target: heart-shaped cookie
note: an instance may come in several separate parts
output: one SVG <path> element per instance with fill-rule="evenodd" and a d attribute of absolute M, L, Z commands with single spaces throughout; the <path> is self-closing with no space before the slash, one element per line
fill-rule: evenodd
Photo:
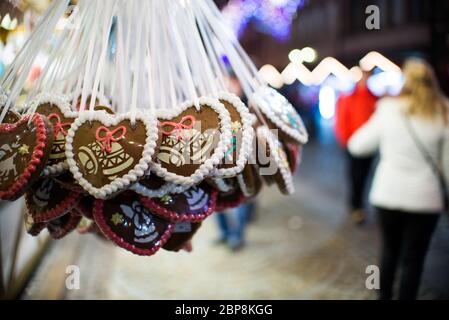
<path fill-rule="evenodd" d="M 233 177 L 242 171 L 252 151 L 254 134 L 254 130 L 252 126 L 255 121 L 255 116 L 250 113 L 248 109 L 236 95 L 229 93 L 223 92 L 218 95 L 219 100 L 225 107 L 229 113 L 231 118 L 231 133 L 232 135 L 227 152 L 218 167 L 214 170 L 213 175 L 222 178 Z"/>
<path fill-rule="evenodd" d="M 26 206 L 32 217 L 34 222 L 46 222 L 50 220 L 55 219 L 69 212 L 77 203 L 81 197 L 79 193 L 68 190 L 64 188 L 51 178 L 47 177 L 48 178 L 42 178 L 35 182 L 25 195 Z"/>
<path fill-rule="evenodd" d="M 214 189 L 204 182 L 202 184 L 191 187 L 182 193 L 174 194 L 168 194 L 160 198 L 142 198 L 141 201 L 143 205 L 156 215 L 160 216 L 172 222 L 179 222 L 183 221 L 194 222 L 198 222 L 203 220 L 215 211 L 215 208 L 218 191 Z"/>
<path fill-rule="evenodd" d="M 39 177 L 47 162 L 53 140 L 53 135 L 51 126 L 44 117 L 38 114 L 34 114 L 29 124 L 30 115 L 25 116 L 15 123 L 11 124 L 0 123 L 0 200 L 14 200 L 20 197 L 35 180 Z"/>
<path fill-rule="evenodd" d="M 47 223 L 47 229 L 50 235 L 54 239 L 61 239 L 74 230 L 75 230 L 81 220 L 82 216 L 77 213 L 71 211 L 58 218 L 52 220 Z"/>
<path fill-rule="evenodd" d="M 228 209 L 234 208 L 237 207 L 245 201 L 246 199 L 243 193 L 239 187 L 238 187 L 233 190 L 229 192 L 225 193 L 218 193 L 217 200 L 216 209 L 215 207 L 216 212 L 222 212 Z"/>
<path fill-rule="evenodd" d="M 157 135 L 157 123 L 155 118 L 138 113 L 134 114 L 135 124 L 131 122 L 132 117 L 131 113 L 116 115 L 110 115 L 102 111 L 86 111 L 80 113 L 78 118 L 73 122 L 66 138 L 66 155 L 70 170 L 75 180 L 91 195 L 99 199 L 105 199 L 127 188 L 144 175 L 148 168 L 155 150 Z"/>
<path fill-rule="evenodd" d="M 299 114 L 288 100 L 275 89 L 265 86 L 258 89 L 253 95 L 250 100 L 252 106 L 263 113 L 265 122 L 259 119 L 262 123 L 266 122 L 270 129 L 279 129 L 279 135 L 281 138 L 294 143 L 305 144 L 308 140 L 308 135 L 302 120 Z"/>
<path fill-rule="evenodd" d="M 272 178 L 279 188 L 281 192 L 288 195 L 294 193 L 294 188 L 292 175 L 290 170 L 290 166 L 287 160 L 287 156 L 281 143 L 274 133 L 266 126 L 262 126 L 257 129 L 257 136 L 263 146 L 265 143 L 266 153 L 270 158 L 269 166 L 260 169 L 260 173 L 267 182 L 270 182 Z"/>
<path fill-rule="evenodd" d="M 41 94 L 29 104 L 29 108 L 35 108 L 36 112 L 47 117 L 53 127 L 54 139 L 47 165 L 43 172 L 43 176 L 57 175 L 68 169 L 68 166 L 66 162 L 65 147 L 67 133 L 72 123 L 78 115 L 78 113 L 71 110 L 71 108 L 68 97 L 54 94 Z"/>
<path fill-rule="evenodd" d="M 262 180 L 259 174 L 257 165 L 248 163 L 245 167 L 242 173 L 238 174 L 237 177 L 238 184 L 243 193 L 246 198 L 254 197 L 261 191 L 262 187 Z"/>
<path fill-rule="evenodd" d="M 158 151 L 152 165 L 152 171 L 167 181 L 186 186 L 191 186 L 203 180 L 220 163 L 228 149 L 231 138 L 231 122 L 229 113 L 219 100 L 207 97 L 199 98 L 200 108 L 199 112 L 190 101 L 173 110 L 164 110 L 158 113 L 159 128 Z"/>
<path fill-rule="evenodd" d="M 176 252 L 180 250 L 185 248 L 186 243 L 191 240 L 200 227 L 202 222 L 196 223 L 184 222 L 180 222 L 175 224 L 173 233 L 166 243 L 164 244 L 163 249 L 170 251 L 174 251 Z"/>
<path fill-rule="evenodd" d="M 96 200 L 94 208 L 94 220 L 105 235 L 119 246 L 134 253 L 141 255 L 152 255 L 163 245 L 164 245 L 172 233 L 173 229 L 173 224 L 163 219 L 156 216 L 147 209 L 141 202 L 141 196 L 132 191 L 126 191 L 109 200 Z"/>
<path fill-rule="evenodd" d="M 39 235 L 42 230 L 47 226 L 47 222 L 35 222 L 31 214 L 26 210 L 25 209 L 24 220 L 25 228 L 27 233 L 33 236 L 35 236 Z"/>

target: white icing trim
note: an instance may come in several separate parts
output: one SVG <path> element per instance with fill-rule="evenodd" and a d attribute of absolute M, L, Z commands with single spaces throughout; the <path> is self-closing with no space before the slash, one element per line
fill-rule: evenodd
<path fill-rule="evenodd" d="M 284 182 L 286 188 L 287 194 L 294 194 L 295 190 L 293 183 L 293 178 L 290 170 L 288 166 L 286 167 L 280 158 L 278 148 L 281 148 L 280 142 L 274 134 L 270 132 L 270 129 L 266 126 L 261 126 L 257 128 L 257 134 L 262 136 L 266 139 L 268 146 L 270 150 L 270 156 L 273 157 L 276 164 Z"/>
<path fill-rule="evenodd" d="M 218 177 L 226 178 L 233 177 L 242 172 L 248 160 L 249 155 L 252 153 L 253 148 L 254 130 L 252 126 L 255 121 L 255 117 L 251 114 L 245 104 L 241 101 L 239 97 L 231 93 L 225 92 L 220 92 L 217 96 L 219 100 L 224 100 L 233 105 L 236 110 L 239 114 L 241 118 L 242 124 L 242 138 L 241 147 L 238 153 L 238 158 L 234 167 L 228 168 L 217 168 L 213 170 L 212 175 Z"/>
<path fill-rule="evenodd" d="M 278 99 L 287 105 L 287 104 L 294 110 L 294 108 L 288 100 L 281 94 L 273 88 L 264 86 L 254 93 L 250 99 L 256 106 L 258 108 L 262 111 L 264 115 L 268 117 L 275 125 L 289 136 L 301 144 L 307 143 L 308 139 L 308 135 L 302 120 L 298 114 L 300 130 L 292 128 L 287 125 L 273 112 L 271 107 L 265 99 L 264 97 L 269 94 L 274 93 L 279 97 Z"/>
<path fill-rule="evenodd" d="M 44 104 L 49 103 L 58 107 L 61 113 L 67 118 L 71 118 L 75 119 L 78 115 L 78 112 L 72 111 L 70 103 L 69 104 L 70 97 L 67 95 L 48 93 L 41 93 L 38 95 L 25 106 L 25 110 L 32 110 L 36 111 L 39 106 Z M 42 176 L 52 176 L 57 175 L 63 172 L 69 168 L 66 161 L 51 165 L 47 165 L 42 172 Z"/>
<path fill-rule="evenodd" d="M 180 186 L 175 184 L 171 182 L 167 182 L 164 184 L 158 189 L 150 189 L 138 182 L 137 182 L 130 187 L 130 189 L 143 196 L 151 198 L 158 198 L 162 197 L 167 194 L 172 193 L 181 193 L 185 191 L 185 190 L 189 188 L 188 186 Z"/>
<path fill-rule="evenodd" d="M 212 172 L 212 171 L 220 162 L 229 148 L 229 142 L 232 136 L 231 129 L 231 120 L 230 115 L 223 104 L 218 99 L 210 97 L 199 97 L 199 104 L 202 106 L 210 106 L 218 115 L 220 123 L 220 137 L 217 145 L 210 158 L 206 160 L 197 168 L 193 174 L 187 177 L 170 172 L 160 164 L 156 162 L 152 162 L 151 166 L 151 170 L 159 176 L 167 181 L 172 182 L 178 185 L 187 186 L 191 186 L 201 181 Z M 170 120 L 183 112 L 187 109 L 194 106 L 193 102 L 187 101 L 177 108 L 171 109 L 157 110 L 157 117 L 159 119 Z"/>
<path fill-rule="evenodd" d="M 254 194 L 250 192 L 245 181 L 243 177 L 243 173 L 242 175 L 241 173 L 237 175 L 237 181 L 239 185 L 240 189 L 244 195 L 244 196 L 248 198 L 253 196 Z"/>
<path fill-rule="evenodd" d="M 216 185 L 216 186 L 220 192 L 228 192 L 232 190 L 233 186 L 229 183 L 228 183 L 222 178 L 211 178 L 214 182 Z"/>
<path fill-rule="evenodd" d="M 88 121 L 98 121 L 107 126 L 115 126 L 120 122 L 131 118 L 131 113 L 115 115 L 110 115 L 103 111 L 85 111 L 79 113 L 79 117 L 73 122 L 66 137 L 66 157 L 69 168 L 75 180 L 90 194 L 96 198 L 103 199 L 107 199 L 110 195 L 123 190 L 136 181 L 145 174 L 150 165 L 152 157 L 154 153 L 158 137 L 157 120 L 151 116 L 136 112 L 135 119 L 143 122 L 146 128 L 146 139 L 141 158 L 134 168 L 122 177 L 116 179 L 110 183 L 100 188 L 96 188 L 83 177 L 74 158 L 73 149 L 73 139 L 77 129 L 83 124 Z"/>

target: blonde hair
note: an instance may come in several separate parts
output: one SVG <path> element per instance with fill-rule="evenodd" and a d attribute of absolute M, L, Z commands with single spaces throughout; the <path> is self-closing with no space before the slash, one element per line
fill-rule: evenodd
<path fill-rule="evenodd" d="M 403 66 L 403 73 L 405 82 L 400 95 L 407 98 L 410 102 L 407 111 L 408 114 L 432 120 L 441 119 L 446 123 L 448 122 L 448 113 L 449 109 L 446 97 L 445 97 L 441 91 L 434 72 L 432 68 L 428 63 L 421 59 L 415 58 L 411 58 L 406 61 Z"/>

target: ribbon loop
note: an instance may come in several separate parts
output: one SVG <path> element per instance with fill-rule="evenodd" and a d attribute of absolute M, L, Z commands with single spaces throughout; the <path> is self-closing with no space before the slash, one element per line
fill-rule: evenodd
<path fill-rule="evenodd" d="M 191 129 L 194 127 L 196 120 L 194 116 L 192 115 L 188 115 L 181 118 L 180 122 L 172 122 L 168 121 L 160 123 L 160 129 L 163 134 L 169 136 L 174 133 L 175 133 L 176 137 L 178 140 L 186 138 L 182 136 L 182 130 L 187 129 Z M 171 130 L 165 130 L 164 127 L 166 127 L 168 126 L 172 127 Z M 186 123 L 191 122 L 188 124 Z"/>
<path fill-rule="evenodd" d="M 119 127 L 113 130 L 111 130 L 103 126 L 100 126 L 96 131 L 96 140 L 102 143 L 101 147 L 102 151 L 106 151 L 109 154 L 112 150 L 111 142 L 116 142 L 124 138 L 126 134 L 126 127 L 122 126 Z"/>
<path fill-rule="evenodd" d="M 71 125 L 72 124 L 68 122 L 64 123 L 63 124 L 59 115 L 55 113 L 48 115 L 48 118 L 51 122 L 51 119 L 56 119 L 56 121 L 53 125 L 54 137 L 56 138 L 61 131 L 64 136 L 68 135 L 67 134 L 67 131 L 63 128 L 66 127 L 70 127 Z"/>

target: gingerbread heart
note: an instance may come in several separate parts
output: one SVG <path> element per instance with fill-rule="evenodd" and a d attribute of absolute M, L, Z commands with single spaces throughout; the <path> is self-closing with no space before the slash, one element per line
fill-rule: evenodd
<path fill-rule="evenodd" d="M 86 111 L 80 113 L 78 118 L 73 123 L 66 138 L 66 152 L 67 162 L 75 180 L 90 194 L 96 198 L 105 199 L 127 188 L 144 175 L 148 168 L 155 150 L 157 135 L 157 123 L 154 118 L 138 113 L 134 115 L 135 123 L 130 122 L 133 117 L 130 113 L 113 116 L 101 111 Z"/>
<path fill-rule="evenodd" d="M 0 124 L 0 200 L 14 200 L 20 197 L 40 175 L 47 162 L 53 140 L 53 135 L 51 126 L 45 118 L 37 113 L 32 116 L 28 115 L 23 117 L 14 124 Z M 28 125 L 28 123 L 31 116 L 31 121 Z"/>
<path fill-rule="evenodd" d="M 258 171 L 258 167 L 254 164 L 250 164 L 248 163 L 245 167 L 243 171 L 237 177 L 238 184 L 242 192 L 246 198 L 254 197 L 261 191 L 262 187 L 262 180 L 260 176 Z"/>
<path fill-rule="evenodd" d="M 156 216 L 152 213 L 142 204 L 140 195 L 132 191 L 126 191 L 109 200 L 96 200 L 94 208 L 94 217 L 95 221 L 103 233 L 111 240 L 121 247 L 134 253 L 141 255 L 151 255 L 158 251 L 160 247 L 166 243 L 173 231 L 173 224 L 163 219 Z"/>
<path fill-rule="evenodd" d="M 299 114 L 293 106 L 284 96 L 274 89 L 266 86 L 258 89 L 253 95 L 250 100 L 253 107 L 257 108 L 265 116 L 264 120 L 259 119 L 262 123 L 266 122 L 270 129 L 279 129 L 279 136 L 288 141 L 301 144 L 307 143 L 308 139 L 307 131 Z M 262 116 L 259 113 L 258 116 Z"/>
<path fill-rule="evenodd" d="M 216 210 L 218 212 L 222 212 L 228 209 L 234 208 L 237 207 L 245 201 L 246 199 L 243 193 L 240 188 L 236 188 L 231 191 L 226 193 L 219 193 L 217 197 L 217 201 Z"/>
<path fill-rule="evenodd" d="M 77 112 L 72 111 L 69 102 L 68 97 L 54 94 L 40 94 L 37 98 L 30 103 L 30 108 L 35 108 L 36 112 L 47 117 L 53 127 L 54 139 L 47 165 L 43 172 L 43 176 L 57 175 L 68 169 L 68 166 L 66 162 L 65 147 L 67 133 L 78 114 Z"/>
<path fill-rule="evenodd" d="M 167 181 L 186 186 L 191 186 L 203 180 L 220 162 L 229 148 L 229 142 L 231 138 L 231 123 L 230 116 L 224 105 L 214 98 L 204 97 L 199 99 L 200 111 L 196 109 L 192 103 L 187 102 L 175 110 L 164 110 L 158 113 L 159 125 L 158 151 L 152 165 L 152 171 Z"/>
<path fill-rule="evenodd" d="M 40 178 L 25 194 L 25 199 L 27 208 L 35 222 L 45 222 L 59 217 L 69 212 L 77 204 L 81 197 L 79 193 L 72 191 L 70 191 L 64 188 L 51 178 Z"/>
<path fill-rule="evenodd" d="M 164 243 L 163 249 L 170 251 L 174 251 L 176 252 L 184 248 L 187 242 L 191 240 L 200 227 L 202 222 L 196 223 L 184 222 L 180 222 L 175 224 L 174 230 L 171 236 L 165 244 Z"/>
<path fill-rule="evenodd" d="M 218 191 L 212 188 L 207 183 L 202 183 L 202 184 L 190 187 L 189 189 L 181 193 L 175 194 L 168 194 L 160 198 L 142 198 L 141 201 L 143 205 L 155 214 L 172 222 L 188 221 L 189 222 L 198 222 L 203 220 L 215 211 L 215 208 Z"/>
<path fill-rule="evenodd" d="M 290 170 L 290 166 L 287 160 L 287 156 L 281 143 L 277 137 L 266 126 L 262 126 L 257 129 L 258 139 L 265 142 L 266 148 L 266 152 L 270 158 L 270 166 L 260 171 L 265 180 L 267 176 L 274 180 L 281 192 L 288 195 L 294 193 L 294 188 L 292 175 Z"/>
<path fill-rule="evenodd" d="M 61 239 L 74 230 L 75 230 L 81 220 L 82 216 L 72 211 L 71 211 L 58 218 L 52 220 L 47 223 L 47 229 L 50 235 L 54 239 Z"/>
<path fill-rule="evenodd" d="M 21 115 L 17 112 L 11 109 L 9 110 L 8 110 L 3 120 L 3 123 L 9 123 L 11 124 L 17 122 L 21 117 Z"/>
<path fill-rule="evenodd" d="M 33 236 L 37 236 L 47 225 L 47 223 L 45 222 L 35 222 L 31 214 L 26 210 L 25 209 L 24 219 L 25 229 L 27 233 Z"/>
<path fill-rule="evenodd" d="M 255 121 L 255 116 L 250 113 L 248 109 L 236 95 L 223 92 L 218 95 L 219 100 L 225 107 L 230 114 L 231 120 L 231 131 L 232 135 L 227 152 L 218 167 L 214 170 L 213 175 L 220 178 L 232 177 L 241 172 L 248 160 L 249 155 L 251 154 L 253 145 L 254 131 L 252 126 Z"/>

